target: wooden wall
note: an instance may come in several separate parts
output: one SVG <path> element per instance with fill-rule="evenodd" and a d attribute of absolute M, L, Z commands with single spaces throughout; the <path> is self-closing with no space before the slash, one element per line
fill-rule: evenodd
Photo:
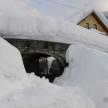
<path fill-rule="evenodd" d="M 77 25 L 79 25 L 83 27 L 84 27 L 86 23 L 89 23 L 89 29 L 92 29 L 94 24 L 98 25 L 97 26 L 97 29 L 101 32 L 103 32 L 107 34 L 108 36 L 108 34 L 105 29 L 102 25 L 100 21 L 97 19 L 96 18 L 93 13 L 88 16 Z"/>

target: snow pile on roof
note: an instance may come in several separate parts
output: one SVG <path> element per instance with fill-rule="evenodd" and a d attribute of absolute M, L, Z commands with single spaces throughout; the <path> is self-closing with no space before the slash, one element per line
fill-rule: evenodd
<path fill-rule="evenodd" d="M 91 31 L 88 30 L 84 28 L 71 23 L 66 21 L 61 21 L 55 20 L 51 18 L 30 18 L 22 19 L 18 18 L 6 17 L 0 16 L 0 36 L 3 36 L 5 38 L 25 39 L 29 39 L 45 41 L 57 42 L 61 43 L 72 44 L 80 44 L 85 45 L 89 47 L 98 49 L 104 51 L 108 51 L 108 37 L 102 35 L 98 33 Z"/>
<path fill-rule="evenodd" d="M 104 15 L 104 14 L 96 10 L 92 11 L 95 13 L 96 13 L 96 14 L 106 27 L 108 30 L 108 21 Z"/>
<path fill-rule="evenodd" d="M 104 108 L 108 107 L 108 83 L 106 81 L 108 78 L 108 54 L 97 50 L 88 48 L 83 46 L 76 45 L 71 45 L 67 51 L 66 57 L 66 61 L 70 64 L 69 65 L 65 70 L 62 76 L 58 78 L 55 79 L 54 83 L 55 83 L 62 86 L 66 87 L 77 86 L 81 88 L 95 103 L 96 104 L 96 108 Z"/>
<path fill-rule="evenodd" d="M 23 65 L 21 56 L 18 50 L 14 47 L 1 38 L 0 39 L 0 108 L 80 108 L 95 108 L 95 106 L 93 102 L 78 88 L 71 88 L 60 87 L 56 85 L 50 83 L 46 80 L 45 79 L 41 79 L 37 77 L 32 73 L 33 74 L 28 74 L 26 73 Z"/>

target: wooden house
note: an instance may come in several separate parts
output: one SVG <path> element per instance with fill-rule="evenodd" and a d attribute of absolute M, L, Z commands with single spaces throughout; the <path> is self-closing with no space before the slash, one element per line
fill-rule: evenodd
<path fill-rule="evenodd" d="M 91 30 L 93 30 L 102 34 L 107 35 L 108 35 L 108 22 L 104 15 L 102 13 L 95 10 L 89 10 L 87 13 L 87 11 L 82 13 L 82 14 L 79 12 L 75 14 L 70 18 L 69 17 L 69 21 L 70 21 L 76 24 Z"/>

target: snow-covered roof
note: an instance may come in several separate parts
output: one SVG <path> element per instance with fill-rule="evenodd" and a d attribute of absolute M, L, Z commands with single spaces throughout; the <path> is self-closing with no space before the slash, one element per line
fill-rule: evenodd
<path fill-rule="evenodd" d="M 98 10 L 92 9 L 89 9 L 85 10 L 81 10 L 75 13 L 69 18 L 67 20 L 73 23 L 77 24 L 87 17 L 89 15 L 92 13 L 95 13 L 97 16 L 102 22 L 106 27 L 107 29 L 108 27 L 108 22 L 106 18 L 103 13 L 99 12 Z"/>
<path fill-rule="evenodd" d="M 75 24 L 73 24 L 67 21 L 61 21 L 55 20 L 51 18 L 32 18 L 34 17 L 30 18 L 23 19 L 3 16 L 0 16 L 0 36 L 2 36 L 5 38 L 25 39 L 36 40 L 47 41 L 63 43 L 68 44 L 81 44 L 94 48 L 104 51 L 108 52 L 108 37 L 100 34 L 93 31 L 88 30 Z"/>

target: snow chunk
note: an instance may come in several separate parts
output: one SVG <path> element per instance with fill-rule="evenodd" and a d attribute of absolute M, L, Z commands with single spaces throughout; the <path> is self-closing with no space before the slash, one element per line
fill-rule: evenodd
<path fill-rule="evenodd" d="M 16 89 L 21 89 L 24 87 L 20 84 L 22 83 L 21 80 L 23 80 L 24 81 L 26 77 L 24 76 L 26 76 L 26 72 L 24 67 L 23 64 L 20 52 L 14 47 L 4 40 L 5 39 L 0 38 L 0 99 L 5 95 Z"/>
<path fill-rule="evenodd" d="M 0 39 L 0 68 L 1 72 L 4 72 L 0 74 L 2 74 L 6 77 L 8 78 L 9 77 L 17 78 L 21 78 L 21 76 L 23 76 L 26 72 L 24 67 L 23 64 L 20 52 L 13 46 L 11 45 L 7 42 L 1 38 Z"/>
<path fill-rule="evenodd" d="M 108 79 L 108 54 L 104 52 L 99 51 L 94 49 L 88 48 L 84 46 L 76 45 L 71 45 L 67 51 L 66 57 L 66 61 L 70 64 L 69 65 L 65 70 L 63 74 L 60 78 L 56 78 L 54 82 L 55 83 L 59 85 L 67 87 L 76 86 L 80 87 L 96 104 L 96 108 L 106 108 L 106 102 L 108 94 L 106 95 L 108 88 L 108 83 L 104 82 Z"/>

